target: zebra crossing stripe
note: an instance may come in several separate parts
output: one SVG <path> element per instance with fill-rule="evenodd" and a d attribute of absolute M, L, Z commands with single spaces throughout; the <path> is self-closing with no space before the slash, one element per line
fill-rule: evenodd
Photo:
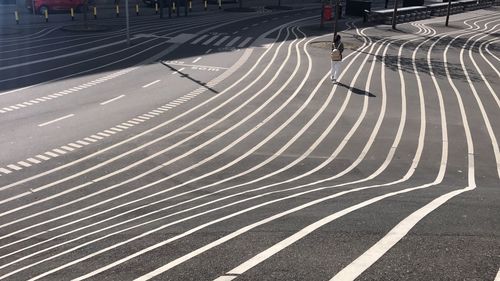
<path fill-rule="evenodd" d="M 204 35 L 191 42 L 191 44 L 196 44 L 198 43 L 207 37 L 208 37 L 208 35 Z"/>
<path fill-rule="evenodd" d="M 4 174 L 9 174 L 13 172 L 9 170 L 4 168 L 0 168 L 0 172 L 2 172 Z"/>
<path fill-rule="evenodd" d="M 240 48 L 241 48 L 248 44 L 253 38 L 251 37 L 249 37 L 247 38 L 237 46 Z"/>
<path fill-rule="evenodd" d="M 220 45 L 229 38 L 231 37 L 229 36 L 224 36 L 223 38 L 219 40 L 215 43 L 214 42 L 214 46 L 218 46 Z"/>
<path fill-rule="evenodd" d="M 42 155 L 37 155 L 36 157 L 45 161 L 51 159 L 49 157 Z"/>
<path fill-rule="evenodd" d="M 32 163 L 37 164 L 41 163 L 42 162 L 38 160 L 33 158 L 28 158 L 27 160 Z"/>
<path fill-rule="evenodd" d="M 216 40 L 219 36 L 220 35 L 215 35 L 213 36 L 209 39 L 203 43 L 201 44 L 203 45 L 207 45 Z"/>
<path fill-rule="evenodd" d="M 51 150 L 62 155 L 68 153 L 66 151 L 59 149 L 55 149 Z"/>
<path fill-rule="evenodd" d="M 226 47 L 230 47 L 234 45 L 240 38 L 241 40 L 241 37 L 240 36 L 236 36 L 236 37 L 231 40 L 231 41 L 226 44 Z"/>
<path fill-rule="evenodd" d="M 14 170 L 18 171 L 16 170 L 21 170 L 22 168 L 13 164 L 11 164 L 6 166 L 8 167 L 6 168 L 11 168 L 9 169 Z"/>
<path fill-rule="evenodd" d="M 31 167 L 32 165 L 28 163 L 23 161 L 19 161 L 18 164 L 25 167 Z"/>
<path fill-rule="evenodd" d="M 45 152 L 45 154 L 50 156 L 53 157 L 58 157 L 59 155 L 55 153 L 48 151 L 49 152 Z"/>

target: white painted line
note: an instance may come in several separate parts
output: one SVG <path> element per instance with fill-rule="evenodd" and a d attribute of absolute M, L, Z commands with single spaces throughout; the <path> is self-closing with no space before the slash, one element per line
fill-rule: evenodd
<path fill-rule="evenodd" d="M 53 151 L 62 155 L 66 154 L 67 152 L 63 150 L 59 149 L 54 149 L 51 151 Z"/>
<path fill-rule="evenodd" d="M 22 168 L 13 164 L 9 164 L 11 165 L 7 165 L 7 167 L 13 170 L 21 170 Z"/>
<path fill-rule="evenodd" d="M 50 156 L 53 157 L 58 157 L 59 155 L 55 153 L 48 151 L 46 152 L 45 153 L 45 154 Z"/>
<path fill-rule="evenodd" d="M 88 138 L 84 138 L 84 140 L 91 142 L 97 142 L 97 140 L 87 137 Z"/>
<path fill-rule="evenodd" d="M 128 123 L 124 122 L 124 123 L 121 124 L 128 127 L 132 127 L 135 125 Z"/>
<path fill-rule="evenodd" d="M 110 134 L 116 134 L 116 132 L 110 130 L 106 130 L 103 132 Z"/>
<path fill-rule="evenodd" d="M 31 167 L 32 165 L 28 163 L 23 161 L 20 161 L 16 164 L 18 164 L 25 167 Z"/>
<path fill-rule="evenodd" d="M 16 110 L 20 108 L 16 106 L 15 106 L 11 106 L 9 107 Z"/>
<path fill-rule="evenodd" d="M 113 130 L 117 132 L 120 132 L 124 130 L 114 127 L 110 129 Z"/>
<path fill-rule="evenodd" d="M 57 122 L 67 118 L 73 117 L 74 115 L 75 114 L 70 114 L 65 116 L 64 116 L 48 122 L 40 124 L 37 126 L 41 127 L 51 124 L 55 122 Z"/>
<path fill-rule="evenodd" d="M 5 107 L 7 108 L 3 108 L 3 110 L 9 111 L 13 111 L 14 110 L 9 108 Z"/>
<path fill-rule="evenodd" d="M 47 100 L 40 98 L 35 99 L 40 102 L 43 102 Z"/>
<path fill-rule="evenodd" d="M 46 156 L 42 155 L 37 155 L 36 157 L 45 161 L 49 160 L 50 158 Z"/>
<path fill-rule="evenodd" d="M 214 46 L 219 46 L 225 41 L 231 37 L 229 36 L 225 36 L 219 40 L 215 43 L 214 42 Z"/>
<path fill-rule="evenodd" d="M 68 145 L 75 148 L 80 148 L 83 146 L 73 143 L 69 143 Z"/>
<path fill-rule="evenodd" d="M 144 120 L 137 118 L 133 118 L 135 119 L 131 119 L 138 122 L 146 122 Z"/>
<path fill-rule="evenodd" d="M 230 281 L 236 278 L 238 276 L 236 275 L 224 275 L 226 276 L 221 276 L 213 280 L 216 281 Z"/>
<path fill-rule="evenodd" d="M 119 125 L 115 126 L 121 129 L 128 129 L 128 127 L 121 125 Z"/>
<path fill-rule="evenodd" d="M 69 151 L 74 151 L 74 148 L 72 148 L 68 146 L 61 146 L 62 149 Z"/>
<path fill-rule="evenodd" d="M 152 112 L 154 111 L 147 113 L 150 114 L 157 116 L 161 114 L 162 113 Z"/>
<path fill-rule="evenodd" d="M 142 115 L 150 118 L 154 118 L 156 116 L 148 114 L 144 114 Z"/>
<path fill-rule="evenodd" d="M 228 47 L 232 46 L 240 39 L 242 38 L 239 36 L 236 37 L 231 40 L 231 41 L 226 44 L 226 47 Z"/>
<path fill-rule="evenodd" d="M 120 96 L 113 98 L 104 102 L 100 103 L 100 105 L 104 105 L 119 99 L 124 97 L 126 95 L 120 95 Z"/>
<path fill-rule="evenodd" d="M 193 64 L 197 62 L 203 58 L 201 57 L 196 58 L 192 63 L 193 63 Z"/>
<path fill-rule="evenodd" d="M 28 102 L 37 104 L 40 102 L 35 100 L 31 100 Z"/>
<path fill-rule="evenodd" d="M 52 94 L 47 97 L 55 98 L 57 98 L 59 97 L 54 94 Z"/>
<path fill-rule="evenodd" d="M 33 104 L 29 102 L 26 102 L 22 103 L 29 106 Z"/>
<path fill-rule="evenodd" d="M 241 48 L 245 46 L 254 38 L 251 37 L 249 37 L 247 38 L 237 46 L 240 48 Z"/>
<path fill-rule="evenodd" d="M 9 174 L 13 172 L 9 170 L 4 168 L 0 168 L 0 172 L 4 173 L 5 174 Z"/>
<path fill-rule="evenodd" d="M 108 137 L 111 135 L 101 132 L 100 132 L 96 134 L 104 137 Z"/>
<path fill-rule="evenodd" d="M 150 83 L 143 86 L 142 87 L 142 88 L 146 88 L 157 83 L 161 81 L 162 80 L 158 80 L 154 81 Z"/>
<path fill-rule="evenodd" d="M 7 111 L 0 110 L 0 113 L 6 113 Z"/>
<path fill-rule="evenodd" d="M 208 35 L 204 35 L 191 42 L 191 44 L 195 44 L 199 43 L 199 42 L 207 37 L 208 37 Z"/>
<path fill-rule="evenodd" d="M 104 138 L 103 137 L 95 135 L 92 135 L 89 137 L 100 140 Z"/>
<path fill-rule="evenodd" d="M 22 104 L 17 104 L 15 105 L 22 108 L 26 107 L 26 105 Z"/>
<path fill-rule="evenodd" d="M 500 268 L 499 271 L 498 271 L 496 276 L 494 280 L 495 281 L 500 281 Z"/>
<path fill-rule="evenodd" d="M 240 31 L 236 31 L 231 34 L 235 35 L 239 33 L 239 32 Z"/>
<path fill-rule="evenodd" d="M 215 35 L 213 36 L 201 44 L 203 45 L 207 45 L 214 41 L 215 40 L 219 37 L 219 35 Z"/>
<path fill-rule="evenodd" d="M 38 160 L 33 158 L 29 158 L 26 160 L 32 163 L 37 164 L 41 163 L 42 162 Z"/>
<path fill-rule="evenodd" d="M 211 49 L 208 50 L 204 53 L 207 54 L 211 52 L 213 50 Z"/>
<path fill-rule="evenodd" d="M 84 146 L 89 145 L 89 143 L 81 140 L 79 140 L 75 142 L 79 143 L 77 144 L 86 145 Z"/>

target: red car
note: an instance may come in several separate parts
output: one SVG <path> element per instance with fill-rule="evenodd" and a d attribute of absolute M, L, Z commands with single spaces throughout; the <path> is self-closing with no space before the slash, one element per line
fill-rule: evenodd
<path fill-rule="evenodd" d="M 72 7 L 76 11 L 81 11 L 83 6 L 84 0 L 26 0 L 26 7 L 30 10 L 32 10 L 34 4 L 35 11 L 40 14 L 44 14 L 46 10 L 51 11 L 69 11 Z"/>

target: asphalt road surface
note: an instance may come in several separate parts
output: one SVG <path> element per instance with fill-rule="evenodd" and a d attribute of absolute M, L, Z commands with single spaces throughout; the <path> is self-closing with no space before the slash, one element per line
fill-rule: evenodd
<path fill-rule="evenodd" d="M 480 280 L 500 281 L 500 82 L 499 7 L 493 7 L 451 16 L 450 27 L 445 27 L 443 17 L 402 24 L 394 31 L 387 26 L 364 26 L 354 18 L 340 21 L 345 48 L 341 77 L 336 85 L 330 81 L 329 45 L 333 34 L 327 29 L 318 29 L 319 10 L 307 8 L 263 13 L 217 13 L 161 20 L 152 16 L 131 21 L 131 46 L 126 45 L 122 18 L 99 21 L 112 28 L 108 32 L 74 33 L 60 31 L 60 24 L 33 25 L 30 33 L 0 37 L 0 280 Z"/>

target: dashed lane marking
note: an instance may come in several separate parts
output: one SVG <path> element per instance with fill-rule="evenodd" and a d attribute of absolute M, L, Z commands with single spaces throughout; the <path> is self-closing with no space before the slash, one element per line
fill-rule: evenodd
<path fill-rule="evenodd" d="M 170 102 L 141 115 L 135 117 L 127 121 L 114 126 L 101 132 L 98 132 L 82 139 L 69 143 L 58 148 L 53 149 L 41 154 L 26 159 L 26 161 L 20 161 L 15 164 L 10 164 L 0 168 L 0 176 L 4 176 L 31 166 L 35 164 L 39 164 L 70 152 L 74 152 L 83 147 L 93 144 L 110 136 L 118 133 L 156 117 L 196 97 L 208 89 L 204 87 L 200 87 Z M 69 115 L 40 125 L 46 125 L 70 117 Z M 218 83 L 220 79 L 218 79 L 211 82 L 209 86 L 212 87 Z M 31 101 L 29 102 L 35 104 L 37 102 Z M 179 70 L 182 71 L 183 68 Z"/>
<path fill-rule="evenodd" d="M 57 122 L 74 116 L 74 114 L 71 114 L 64 116 L 47 122 L 45 123 L 40 124 L 37 126 L 41 127 Z"/>
<path fill-rule="evenodd" d="M 125 97 L 125 95 L 121 95 L 116 97 L 101 103 L 99 104 L 101 105 L 105 105 L 112 102 L 124 97 Z"/>
<path fill-rule="evenodd" d="M 14 105 L 4 107 L 0 110 L 0 114 L 5 114 L 13 111 L 18 110 L 51 100 L 63 97 L 70 94 L 79 92 L 80 91 L 118 77 L 128 73 L 138 68 L 136 67 L 130 67 L 132 68 L 125 69 L 94 80 L 72 88 L 55 93 L 50 94 L 46 96 L 41 97 L 30 100 L 28 102 L 24 102 Z"/>
<path fill-rule="evenodd" d="M 161 81 L 162 80 L 157 80 L 155 81 L 154 81 L 143 86 L 142 87 L 142 88 L 146 88 L 151 86 Z"/>

